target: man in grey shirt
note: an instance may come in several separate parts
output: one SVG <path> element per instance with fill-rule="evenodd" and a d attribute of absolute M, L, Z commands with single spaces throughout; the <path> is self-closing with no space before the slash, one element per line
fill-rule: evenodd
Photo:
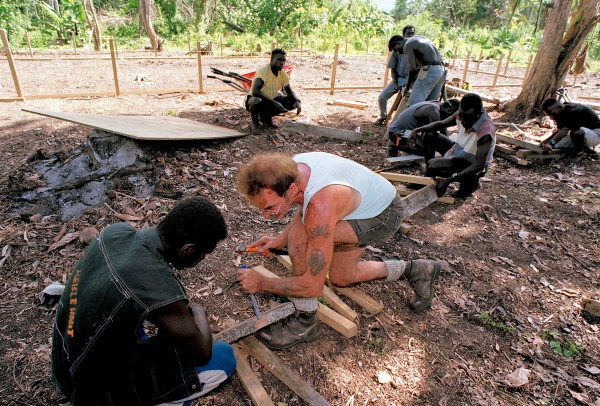
<path fill-rule="evenodd" d="M 406 84 L 408 76 L 408 65 L 405 57 L 401 51 L 402 49 L 401 42 L 403 38 L 409 38 L 415 35 L 415 27 L 409 24 L 403 28 L 403 32 L 402 36 L 396 35 L 392 36 L 388 43 L 388 49 L 392 52 L 387 67 L 391 70 L 392 80 L 384 89 L 380 94 L 378 98 L 378 102 L 380 111 L 380 117 L 376 120 L 374 124 L 382 126 L 387 117 L 387 102 L 392 96 L 402 90 Z"/>

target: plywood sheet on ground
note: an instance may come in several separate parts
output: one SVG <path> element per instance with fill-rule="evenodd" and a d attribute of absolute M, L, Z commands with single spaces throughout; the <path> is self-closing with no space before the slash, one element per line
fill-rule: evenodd
<path fill-rule="evenodd" d="M 136 116 L 81 114 L 30 109 L 22 109 L 24 111 L 88 126 L 127 137 L 140 140 L 173 141 L 209 140 L 239 137 L 247 135 L 238 131 L 218 126 L 170 116 Z"/>

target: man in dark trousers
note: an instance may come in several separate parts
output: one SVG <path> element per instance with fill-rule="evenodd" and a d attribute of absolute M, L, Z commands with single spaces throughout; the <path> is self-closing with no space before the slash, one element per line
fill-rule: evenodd
<path fill-rule="evenodd" d="M 434 101 L 421 102 L 413 105 L 402 112 L 397 116 L 388 128 L 388 157 L 396 157 L 399 150 L 424 155 L 421 141 L 413 147 L 408 146 L 407 141 L 411 131 L 427 124 L 445 119 L 455 114 L 459 108 L 459 101 L 456 99 L 451 99 L 446 102 Z M 445 128 L 439 131 L 444 135 L 448 135 Z M 419 137 L 417 141 L 422 140 Z"/>
<path fill-rule="evenodd" d="M 417 35 L 402 41 L 403 52 L 406 57 L 409 70 L 407 83 L 404 90 L 406 98 L 408 92 L 410 92 L 410 96 L 407 103 L 407 107 L 423 101 L 439 100 L 442 92 L 446 74 L 442 59 L 438 50 L 431 40 Z"/>
<path fill-rule="evenodd" d="M 378 103 L 380 111 L 380 115 L 374 124 L 379 125 L 383 124 L 387 117 L 387 102 L 396 93 L 401 92 L 407 81 L 408 75 L 408 66 L 406 58 L 402 52 L 402 48 L 401 44 L 403 38 L 409 38 L 415 35 L 415 27 L 411 25 L 403 27 L 402 36 L 396 35 L 392 36 L 388 43 L 388 49 L 392 52 L 387 66 L 390 70 L 392 79 L 380 94 L 378 98 Z"/>
<path fill-rule="evenodd" d="M 246 109 L 250 112 L 252 121 L 251 128 L 253 134 L 261 134 L 260 123 L 273 128 L 278 128 L 272 121 L 272 117 L 291 110 L 295 108 L 298 115 L 301 111 L 301 102 L 293 91 L 289 82 L 289 77 L 283 68 L 286 61 L 286 54 L 284 50 L 277 48 L 271 52 L 270 63 L 261 67 L 257 70 L 252 82 L 250 90 L 245 101 Z M 283 88 L 285 95 L 279 93 Z"/>
<path fill-rule="evenodd" d="M 427 167 L 425 175 L 440 177 L 437 181 L 436 187 L 440 197 L 444 195 L 449 185 L 453 182 L 459 182 L 460 186 L 457 192 L 452 195 L 458 198 L 467 198 L 480 187 L 479 179 L 484 176 L 492 159 L 496 140 L 494 123 L 485 110 L 480 96 L 471 92 L 462 98 L 459 109 L 455 114 L 443 120 L 429 124 L 413 130 L 409 136 L 408 143 L 412 143 L 419 134 L 425 134 L 422 141 Z M 454 125 L 458 126 L 458 134 L 455 141 L 437 131 Z M 437 150 L 443 156 L 434 157 Z"/>
<path fill-rule="evenodd" d="M 234 373 L 236 365 L 232 349 L 227 343 L 213 341 L 205 310 L 200 304 L 191 304 L 179 279 L 177 269 L 192 267 L 214 250 L 219 241 L 226 237 L 226 226 L 222 214 L 207 198 L 197 197 L 180 201 L 156 227 L 138 231 L 125 222 L 107 226 L 88 248 L 71 273 L 58 306 L 53 332 L 52 351 L 52 374 L 54 380 L 73 406 L 118 405 L 185 405 L 215 388 Z"/>
<path fill-rule="evenodd" d="M 554 148 L 561 149 L 568 153 L 575 155 L 584 151 L 593 152 L 592 148 L 600 143 L 600 119 L 597 113 L 589 107 L 582 104 L 574 103 L 562 103 L 553 98 L 548 98 L 543 102 L 542 107 L 543 112 L 555 121 L 557 128 L 549 139 L 544 143 L 543 149 L 546 154 Z"/>

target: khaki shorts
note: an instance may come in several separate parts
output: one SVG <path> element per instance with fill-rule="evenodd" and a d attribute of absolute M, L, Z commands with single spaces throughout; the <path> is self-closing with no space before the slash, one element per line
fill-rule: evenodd
<path fill-rule="evenodd" d="M 402 214 L 403 210 L 403 204 L 400 196 L 396 195 L 388 207 L 379 215 L 373 218 L 356 220 L 347 220 L 358 237 L 358 246 L 363 247 L 380 242 L 384 242 L 390 239 L 399 229 L 403 218 Z"/>

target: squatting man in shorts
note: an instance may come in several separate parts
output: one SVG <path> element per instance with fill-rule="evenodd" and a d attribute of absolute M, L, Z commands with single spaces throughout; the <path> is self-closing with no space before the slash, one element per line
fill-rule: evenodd
<path fill-rule="evenodd" d="M 300 206 L 294 218 L 279 235 L 263 237 L 249 246 L 258 248 L 260 253 L 272 248 L 288 247 L 293 267 L 292 276 L 283 278 L 266 278 L 249 269 L 239 269 L 238 280 L 248 293 L 267 293 L 290 297 L 296 306 L 297 312 L 281 323 L 269 326 L 257 332 L 257 337 L 272 349 L 283 349 L 304 341 L 314 340 L 319 336 L 320 327 L 316 313 L 318 304 L 317 297 L 321 296 L 326 276 L 334 286 L 344 287 L 367 281 L 382 279 L 389 281 L 407 279 L 415 292 L 408 305 L 414 312 L 422 312 L 430 307 L 434 294 L 433 284 L 440 272 L 440 263 L 429 260 L 405 260 L 390 258 L 383 261 L 359 261 L 367 245 L 389 240 L 398 230 L 402 221 L 403 204 L 391 183 L 362 165 L 336 155 L 320 152 L 309 152 L 290 157 L 282 154 L 266 154 L 257 156 L 240 169 L 237 181 L 239 192 L 267 218 L 281 219 L 295 205 Z"/>
<path fill-rule="evenodd" d="M 250 113 L 252 122 L 251 127 L 252 134 L 261 134 L 262 131 L 260 127 L 261 122 L 267 127 L 278 128 L 273 122 L 272 117 L 296 108 L 296 113 L 300 115 L 301 109 L 301 102 L 292 89 L 289 80 L 289 76 L 283 68 L 286 61 L 286 54 L 284 50 L 277 48 L 271 52 L 270 63 L 261 67 L 257 70 L 252 82 L 250 91 L 246 97 L 245 106 Z M 285 91 L 285 95 L 280 93 L 281 89 Z"/>
<path fill-rule="evenodd" d="M 562 103 L 553 98 L 548 98 L 543 102 L 542 107 L 543 112 L 555 121 L 557 128 L 552 135 L 543 145 L 543 152 L 548 153 L 553 149 L 560 149 L 570 154 L 575 155 L 585 151 L 589 153 L 594 153 L 592 148 L 600 144 L 600 119 L 597 113 L 589 107 L 578 103 Z"/>
<path fill-rule="evenodd" d="M 231 346 L 223 342 L 212 342 L 212 335 L 204 307 L 190 302 L 176 270 L 196 266 L 227 234 L 225 222 L 219 209 L 205 197 L 192 197 L 177 203 L 157 226 L 138 231 L 125 222 L 107 226 L 87 249 L 71 273 L 57 309 L 52 342 L 52 377 L 72 406 L 151 405 L 188 406 L 190 402 L 215 388 L 233 374 L 236 364 Z M 153 324 L 156 335 L 145 330 L 146 321 Z"/>

